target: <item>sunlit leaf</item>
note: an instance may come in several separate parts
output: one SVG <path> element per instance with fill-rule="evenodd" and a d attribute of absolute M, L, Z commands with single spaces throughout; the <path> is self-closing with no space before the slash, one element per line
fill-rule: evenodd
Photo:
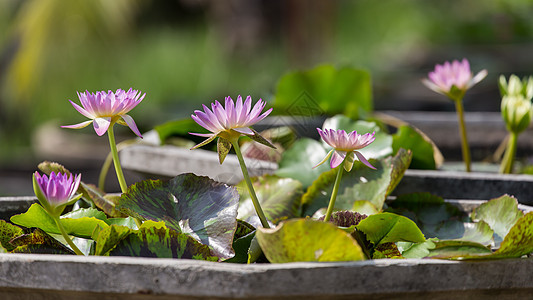
<path fill-rule="evenodd" d="M 80 237 L 91 237 L 93 231 L 97 226 L 104 228 L 108 226 L 104 220 L 100 219 L 105 214 L 95 209 L 80 209 L 78 211 L 62 216 L 60 221 L 68 234 Z M 12 216 L 10 220 L 15 224 L 29 228 L 35 227 L 41 229 L 50 234 L 61 234 L 61 233 L 54 221 L 39 204 L 33 204 L 26 213 L 16 215 Z M 69 215 L 76 218 L 68 218 Z"/>
<path fill-rule="evenodd" d="M 16 248 L 11 251 L 13 253 L 23 253 L 46 254 L 75 254 L 72 250 L 55 239 L 42 230 L 36 227 L 32 232 L 18 236 L 11 240 L 10 243 L 16 247 Z"/>
<path fill-rule="evenodd" d="M 200 242 L 209 246 L 215 256 L 225 259 L 232 257 L 234 253 L 231 247 L 237 224 L 236 220 L 239 197 L 236 189 L 202 176 L 203 177 L 188 173 L 179 175 L 169 181 L 153 180 L 142 181 L 130 186 L 127 192 L 123 194 L 117 208 L 131 216 L 142 219 L 165 222 L 168 228 L 187 234 Z"/>
<path fill-rule="evenodd" d="M 476 208 L 474 210 L 471 215 L 472 220 L 476 221 L 481 220 L 487 223 L 494 231 L 496 244 L 499 244 L 507 234 L 511 228 L 524 214 L 518 208 L 518 201 L 513 197 L 505 195 L 498 198 L 492 199 Z"/>
<path fill-rule="evenodd" d="M 343 261 L 364 260 L 364 255 L 360 246 L 349 234 L 329 223 L 307 219 L 292 219 L 284 222 L 272 229 L 258 228 L 256 236 L 263 251 L 270 262 L 275 263 L 282 263 L 304 261 Z"/>
<path fill-rule="evenodd" d="M 14 238 L 23 234 L 24 233 L 23 229 L 19 227 L 9 223 L 3 220 L 0 220 L 0 244 L 8 253 L 17 247 L 10 243 L 10 241 Z"/>
<path fill-rule="evenodd" d="M 415 223 L 406 217 L 390 213 L 380 213 L 369 216 L 361 221 L 357 226 L 355 227 L 366 235 L 367 239 L 375 245 L 391 242 L 405 241 L 417 243 L 425 241 L 425 237 Z"/>
<path fill-rule="evenodd" d="M 281 220 L 296 217 L 300 215 L 301 197 L 303 193 L 302 186 L 299 181 L 289 178 L 282 178 L 272 175 L 266 175 L 252 178 L 252 183 L 259 201 L 267 219 L 272 222 L 276 223 Z M 256 217 L 256 212 L 245 182 L 243 181 L 236 186 L 240 196 L 240 202 L 238 210 L 238 218 L 246 220 L 251 217 Z"/>
<path fill-rule="evenodd" d="M 397 133 L 393 135 L 393 141 L 392 145 L 394 152 L 395 152 L 401 148 L 411 150 L 413 154 L 410 168 L 415 169 L 436 169 L 435 153 L 434 144 L 426 137 L 422 136 L 420 132 L 408 125 L 399 126 Z"/>

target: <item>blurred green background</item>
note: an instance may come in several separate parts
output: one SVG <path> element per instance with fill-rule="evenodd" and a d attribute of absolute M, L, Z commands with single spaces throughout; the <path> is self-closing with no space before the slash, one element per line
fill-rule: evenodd
<path fill-rule="evenodd" d="M 129 0 L 0 0 L 0 169 L 11 169 L 25 161 L 34 166 L 32 140 L 37 129 L 54 119 L 58 124 L 72 124 L 86 120 L 69 105 L 68 99 L 78 102 L 76 91 L 91 91 L 135 88 L 147 93 L 145 100 L 131 113 L 142 131 L 150 130 L 153 126 L 169 120 L 190 115 L 200 104 L 241 94 L 270 101 L 280 76 L 291 70 L 306 69 L 324 63 L 362 68 L 371 71 L 376 109 L 454 110 L 451 102 L 425 88 L 419 81 L 436 65 L 446 60 L 468 58 L 475 73 L 486 68 L 490 75 L 468 95 L 465 101 L 466 110 L 499 111 L 499 96 L 495 79 L 501 74 L 514 73 L 524 75 L 533 73 L 533 0 L 472 0 L 468 1 L 380 0 L 332 1 L 310 0 L 169 0 L 165 1 Z M 133 136 L 125 127 L 121 134 Z M 83 133 L 94 134 L 91 129 L 84 129 Z"/>

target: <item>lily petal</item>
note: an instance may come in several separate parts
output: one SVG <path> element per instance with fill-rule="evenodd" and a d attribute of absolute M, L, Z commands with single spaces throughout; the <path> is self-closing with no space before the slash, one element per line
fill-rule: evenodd
<path fill-rule="evenodd" d="M 131 116 L 124 114 L 126 115 L 122 115 L 122 119 L 126 122 L 128 126 L 135 134 L 141 138 L 143 138 L 141 133 L 140 132 L 137 127 L 136 124 Z"/>
<path fill-rule="evenodd" d="M 368 167 L 372 169 L 376 169 L 376 168 L 372 166 L 364 156 L 359 152 L 358 151 L 354 151 L 355 155 L 357 156 L 360 161 Z"/>
<path fill-rule="evenodd" d="M 104 118 L 97 118 L 93 120 L 93 124 L 95 131 L 97 134 L 97 135 L 101 136 L 104 134 L 105 134 L 109 127 L 111 122 L 111 117 L 106 117 Z"/>
<path fill-rule="evenodd" d="M 93 122 L 92 120 L 87 120 L 89 121 L 84 121 L 84 122 L 72 125 L 64 125 L 60 127 L 62 128 L 79 129 L 84 128 Z"/>
<path fill-rule="evenodd" d="M 339 151 L 335 150 L 332 155 L 331 161 L 330 162 L 330 166 L 331 168 L 335 168 L 341 164 L 344 160 L 346 155 L 346 153 L 342 151 Z"/>

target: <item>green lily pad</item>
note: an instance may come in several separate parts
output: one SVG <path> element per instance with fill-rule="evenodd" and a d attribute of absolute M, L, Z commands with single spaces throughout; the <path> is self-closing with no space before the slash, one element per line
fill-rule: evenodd
<path fill-rule="evenodd" d="M 345 132 L 357 131 L 358 134 L 362 134 L 375 132 L 375 140 L 365 148 L 358 150 L 365 158 L 372 159 L 383 158 L 393 154 L 393 150 L 392 145 L 393 141 L 393 137 L 385 132 L 383 132 L 379 126 L 375 122 L 359 121 L 355 121 L 344 115 L 336 115 L 336 116 L 326 119 L 323 125 L 323 129 L 333 129 L 337 130 L 341 129 L 347 131 Z M 322 143 L 328 152 L 332 148 L 323 141 Z"/>
<path fill-rule="evenodd" d="M 372 259 L 376 259 L 390 258 L 394 259 L 403 258 L 397 247 L 395 243 L 389 242 L 390 243 L 385 243 L 378 245 L 374 250 Z"/>
<path fill-rule="evenodd" d="M 286 177 L 295 179 L 301 182 L 305 188 L 310 185 L 318 178 L 320 174 L 330 169 L 329 163 L 326 163 L 314 168 L 328 153 L 320 142 L 309 138 L 300 138 L 291 147 L 283 153 L 278 170 L 276 170 L 275 174 L 281 177 Z M 305 173 L 301 171 L 305 169 Z"/>
<path fill-rule="evenodd" d="M 132 230 L 128 228 L 113 225 L 105 229 L 98 234 L 97 243 L 97 255 L 122 256 L 146 257 L 169 258 L 196 259 L 204 260 L 217 261 L 216 257 L 211 256 L 209 247 L 200 243 L 188 235 L 170 229 L 164 226 L 164 222 L 145 221 L 139 230 Z"/>
<path fill-rule="evenodd" d="M 99 218 L 105 217 L 105 214 L 95 209 L 78 209 L 80 210 L 61 216 L 60 221 L 68 234 L 74 236 L 86 238 L 91 236 L 95 228 L 100 227 L 104 228 L 108 226 L 105 221 Z M 39 228 L 50 234 L 62 234 L 54 221 L 39 204 L 35 203 L 25 213 L 12 216 L 10 220 L 15 224 L 29 228 Z"/>
<path fill-rule="evenodd" d="M 413 193 L 400 195 L 394 200 L 387 204 L 389 205 L 386 211 L 406 216 L 415 222 L 417 225 L 427 237 L 435 237 L 441 239 L 459 239 L 463 237 L 465 233 L 465 224 L 468 220 L 468 216 L 457 207 L 445 202 L 443 198 L 429 193 Z"/>
<path fill-rule="evenodd" d="M 505 237 L 498 250 L 494 254 L 494 256 L 499 257 L 511 258 L 514 257 L 518 258 L 524 255 L 533 253 L 533 212 L 529 212 L 518 220 L 514 225 L 509 231 Z"/>
<path fill-rule="evenodd" d="M 435 243 L 439 241 L 437 240 L 439 239 L 431 238 L 423 242 L 416 243 L 408 242 L 397 242 L 397 245 L 404 258 L 418 258 L 418 259 L 427 257 L 430 253 L 430 251 L 436 247 Z"/>
<path fill-rule="evenodd" d="M 265 255 L 271 263 L 282 263 L 304 261 L 345 261 L 364 260 L 364 255 L 362 249 L 356 241 L 347 233 L 332 224 L 308 219 L 292 219 L 281 223 L 274 229 L 257 228 L 256 237 Z"/>
<path fill-rule="evenodd" d="M 302 185 L 299 181 L 289 178 L 282 178 L 272 175 L 266 175 L 252 178 L 252 183 L 259 201 L 267 219 L 273 223 L 277 223 L 281 220 L 296 217 L 300 215 L 301 202 L 300 202 L 303 192 Z M 256 217 L 256 212 L 245 182 L 241 181 L 236 187 L 240 195 L 240 202 L 238 210 L 238 218 L 245 220 Z"/>
<path fill-rule="evenodd" d="M 52 237 L 42 230 L 37 228 L 31 231 L 31 232 L 23 234 L 12 239 L 10 243 L 16 247 L 16 248 L 11 251 L 13 253 L 23 253 L 46 254 L 75 254 L 72 250 Z"/>
<path fill-rule="evenodd" d="M 372 89 L 370 74 L 363 70 L 359 70 L 347 67 L 337 69 L 330 65 L 322 65 L 310 70 L 292 72 L 285 75 L 278 82 L 274 103 L 274 113 L 288 115 L 302 115 L 306 116 L 343 114 L 355 119 L 360 119 L 373 110 Z"/>
<path fill-rule="evenodd" d="M 502 241 L 509 231 L 524 214 L 523 212 L 518 209 L 518 201 L 513 197 L 505 195 L 498 198 L 492 199 L 476 208 L 474 210 L 471 215 L 472 220 L 477 221 L 481 220 L 485 222 L 493 229 L 495 234 L 494 238 L 497 245 Z"/>
<path fill-rule="evenodd" d="M 463 235 L 464 236 L 457 240 L 476 242 L 485 246 L 492 244 L 494 243 L 493 236 L 494 232 L 486 222 L 481 221 L 474 223 L 464 223 L 465 230 Z"/>
<path fill-rule="evenodd" d="M 23 234 L 25 234 L 24 233 L 23 229 L 19 227 L 9 223 L 3 220 L 0 220 L 0 244 L 2 248 L 9 252 L 15 249 L 17 247 L 10 243 L 12 239 Z"/>
<path fill-rule="evenodd" d="M 434 170 L 437 166 L 435 155 L 436 147 L 428 138 L 424 136 L 416 129 L 408 125 L 399 126 L 397 133 L 393 135 L 392 147 L 395 152 L 402 148 L 411 150 L 413 154 L 410 168 L 415 169 L 429 169 Z M 437 155 L 441 156 L 440 151 Z"/>
<path fill-rule="evenodd" d="M 435 248 L 430 250 L 428 257 L 446 259 L 464 259 L 472 256 L 477 257 L 486 256 L 492 254 L 492 251 L 484 245 L 477 243 L 468 241 L 450 240 L 436 242 Z"/>
<path fill-rule="evenodd" d="M 94 186 L 81 183 L 81 184 L 94 204 L 108 215 L 112 217 L 126 217 L 126 215 L 116 209 L 116 205 L 120 199 L 120 195 L 106 194 Z"/>
<path fill-rule="evenodd" d="M 225 259 L 233 257 L 234 253 L 232 248 L 233 238 L 237 225 L 236 217 L 239 198 L 236 189 L 202 176 L 187 173 L 179 175 L 169 181 L 153 180 L 147 180 L 131 185 L 121 198 L 116 208 L 131 216 L 146 220 L 163 221 L 168 228 L 190 235 L 201 243 L 209 246 L 215 256 Z"/>
<path fill-rule="evenodd" d="M 406 217 L 390 213 L 380 213 L 369 216 L 363 220 L 357 225 L 355 227 L 366 235 L 367 239 L 375 245 L 383 244 L 384 243 L 404 241 L 417 243 L 425 241 L 425 237 L 415 223 Z"/>
<path fill-rule="evenodd" d="M 351 210 L 357 200 L 365 200 L 371 202 L 377 209 L 381 210 L 387 197 L 392 191 L 402 177 L 404 172 L 408 168 L 411 154 L 408 151 L 400 150 L 395 157 L 389 157 L 378 161 L 374 160 L 369 161 L 376 167 L 376 170 L 371 169 L 359 162 L 355 162 L 353 168 L 350 172 L 344 172 L 340 183 L 339 190 L 335 204 L 335 210 Z M 328 206 L 336 176 L 337 170 L 333 169 L 324 173 L 310 186 L 302 197 L 303 211 L 303 215 L 308 216 L 312 215 L 321 208 Z"/>

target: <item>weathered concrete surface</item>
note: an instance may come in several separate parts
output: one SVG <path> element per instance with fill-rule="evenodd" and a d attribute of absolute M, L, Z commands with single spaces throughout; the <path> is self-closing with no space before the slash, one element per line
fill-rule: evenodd
<path fill-rule="evenodd" d="M 401 181 L 393 192 L 394 195 L 399 195 L 404 193 L 421 192 L 429 192 L 447 199 L 490 199 L 498 197 L 504 194 L 508 194 L 516 197 L 522 204 L 533 205 L 533 176 L 529 175 L 504 174 L 484 173 L 472 172 L 472 173 L 448 171 L 407 170 Z"/>
<path fill-rule="evenodd" d="M 379 260 L 355 262 L 268 264 L 242 265 L 185 260 L 115 257 L 85 257 L 54 255 L 0 254 L 0 299 L 81 299 L 296 299 L 484 299 L 488 296 L 504 299 L 517 299 L 530 296 L 533 291 L 533 282 L 530 277 L 533 272 L 533 259 L 513 259 L 492 261 L 460 262 L 427 259 Z"/>
<path fill-rule="evenodd" d="M 14 215 L 26 212 L 29 207 L 34 203 L 38 202 L 35 196 L 20 196 L 18 197 L 0 197 L 0 220 L 9 220 L 10 217 Z"/>
<path fill-rule="evenodd" d="M 215 180 L 229 184 L 235 184 L 239 182 L 243 179 L 237 156 L 233 154 L 228 154 L 223 164 L 219 164 L 218 155 L 214 152 L 201 149 L 190 150 L 185 148 L 167 145 L 162 146 L 144 145 L 134 145 L 123 149 L 120 153 L 120 159 L 123 168 L 142 173 L 166 177 L 174 177 L 183 173 L 193 173 L 200 176 L 207 176 Z M 250 176 L 257 176 L 277 169 L 277 164 L 270 162 L 245 158 L 245 162 L 248 168 Z"/>

